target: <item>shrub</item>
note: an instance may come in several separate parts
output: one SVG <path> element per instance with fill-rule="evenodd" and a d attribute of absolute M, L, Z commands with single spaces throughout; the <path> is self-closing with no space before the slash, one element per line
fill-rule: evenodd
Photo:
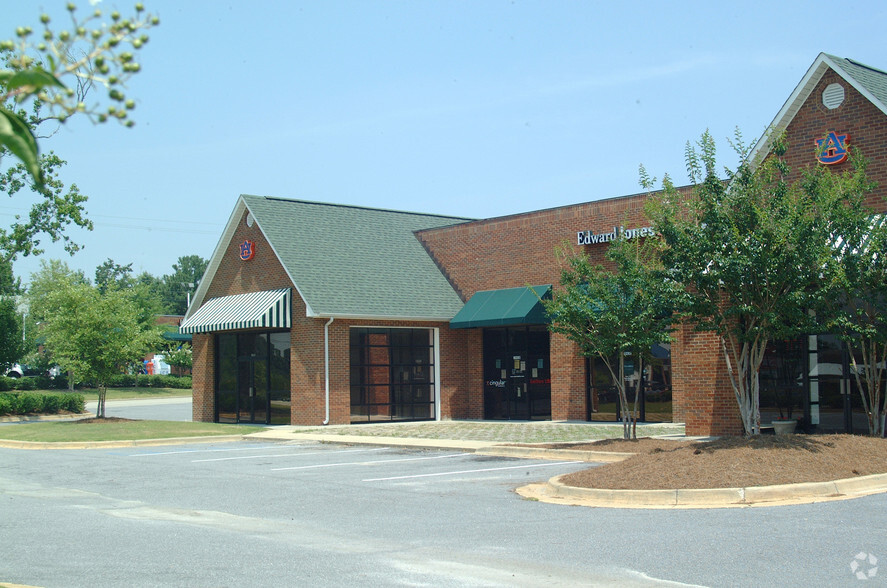
<path fill-rule="evenodd" d="M 16 389 L 21 390 L 37 390 L 37 384 L 34 377 L 23 377 L 18 379 L 16 383 Z"/>
<path fill-rule="evenodd" d="M 15 379 L 4 376 L 0 376 L 0 391 L 9 391 L 14 389 Z"/>
<path fill-rule="evenodd" d="M 83 395 L 79 393 L 67 393 L 57 397 L 60 401 L 59 409 L 74 413 L 81 413 L 85 411 L 85 400 Z"/>
<path fill-rule="evenodd" d="M 16 404 L 14 396 L 10 394 L 4 393 L 0 393 L 0 415 L 8 415 L 14 413 Z"/>
<path fill-rule="evenodd" d="M 56 395 L 48 394 L 42 396 L 43 402 L 42 412 L 48 414 L 55 414 L 60 411 L 61 403 L 61 398 Z"/>
<path fill-rule="evenodd" d="M 16 413 L 18 414 L 41 413 L 43 406 L 43 395 L 25 393 L 23 394 L 18 394 L 16 400 Z"/>

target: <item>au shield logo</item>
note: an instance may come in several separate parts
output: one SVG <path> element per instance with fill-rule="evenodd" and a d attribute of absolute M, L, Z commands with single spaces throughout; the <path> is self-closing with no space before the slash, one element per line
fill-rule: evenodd
<path fill-rule="evenodd" d="M 849 139 L 849 134 L 838 134 L 834 131 L 830 131 L 823 139 L 816 139 L 816 157 L 819 162 L 826 165 L 831 165 L 843 162 L 847 157 L 849 153 L 847 146 Z"/>
<path fill-rule="evenodd" d="M 240 257 L 242 261 L 247 261 L 253 258 L 255 253 L 255 243 L 246 239 L 240 246 Z"/>

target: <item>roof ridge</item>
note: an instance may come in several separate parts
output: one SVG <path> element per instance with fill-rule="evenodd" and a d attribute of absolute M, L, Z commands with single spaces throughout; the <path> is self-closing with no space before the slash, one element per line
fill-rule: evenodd
<path fill-rule="evenodd" d="M 473 218 L 431 213 L 426 213 L 373 207 L 358 205 L 334 203 L 272 196 L 263 196 L 247 194 L 242 194 L 241 196 L 260 198 L 267 200 L 327 207 L 353 209 L 377 212 L 384 212 L 425 217 L 429 217 L 467 221 L 478 220 Z"/>
<path fill-rule="evenodd" d="M 866 64 L 860 62 L 850 58 L 842 58 L 852 64 L 869 70 L 883 75 L 887 75 L 887 71 L 882 70 Z"/>

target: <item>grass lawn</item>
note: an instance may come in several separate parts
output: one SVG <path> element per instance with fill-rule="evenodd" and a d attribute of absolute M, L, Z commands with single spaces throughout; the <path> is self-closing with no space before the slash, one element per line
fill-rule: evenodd
<path fill-rule="evenodd" d="M 123 387 L 119 388 L 107 388 L 106 400 L 138 399 L 188 397 L 192 395 L 190 389 L 183 389 L 152 387 Z M 87 402 L 98 400 L 98 390 L 93 388 L 86 388 L 82 389 L 78 388 L 74 392 L 82 394 Z M 35 390 L 36 393 L 53 394 L 67 394 L 67 390 Z"/>
<path fill-rule="evenodd" d="M 213 423 L 166 421 L 111 421 L 105 422 L 98 421 L 81 423 L 76 421 L 50 422 L 11 425 L 0 427 L 0 439 L 23 441 L 46 442 L 80 442 L 155 439 L 219 435 L 231 435 L 253 433 L 260 431 L 262 427 Z"/>

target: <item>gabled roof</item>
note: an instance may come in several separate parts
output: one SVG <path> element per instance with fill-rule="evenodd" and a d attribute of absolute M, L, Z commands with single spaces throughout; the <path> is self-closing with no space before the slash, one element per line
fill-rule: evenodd
<path fill-rule="evenodd" d="M 241 195 L 189 310 L 189 317 L 204 301 L 205 293 L 229 246 L 234 230 L 246 210 L 250 213 L 307 306 L 307 316 L 312 317 L 413 319 L 418 320 L 449 320 L 463 307 L 462 301 L 414 234 L 417 230 L 460 223 L 470 219 L 269 197 Z"/>
<path fill-rule="evenodd" d="M 798 85 L 789 97 L 751 153 L 751 161 L 757 165 L 770 151 L 774 133 L 786 129 L 821 79 L 829 69 L 833 70 L 887 116 L 887 72 L 882 71 L 847 58 L 842 58 L 824 53 L 820 53 Z"/>

